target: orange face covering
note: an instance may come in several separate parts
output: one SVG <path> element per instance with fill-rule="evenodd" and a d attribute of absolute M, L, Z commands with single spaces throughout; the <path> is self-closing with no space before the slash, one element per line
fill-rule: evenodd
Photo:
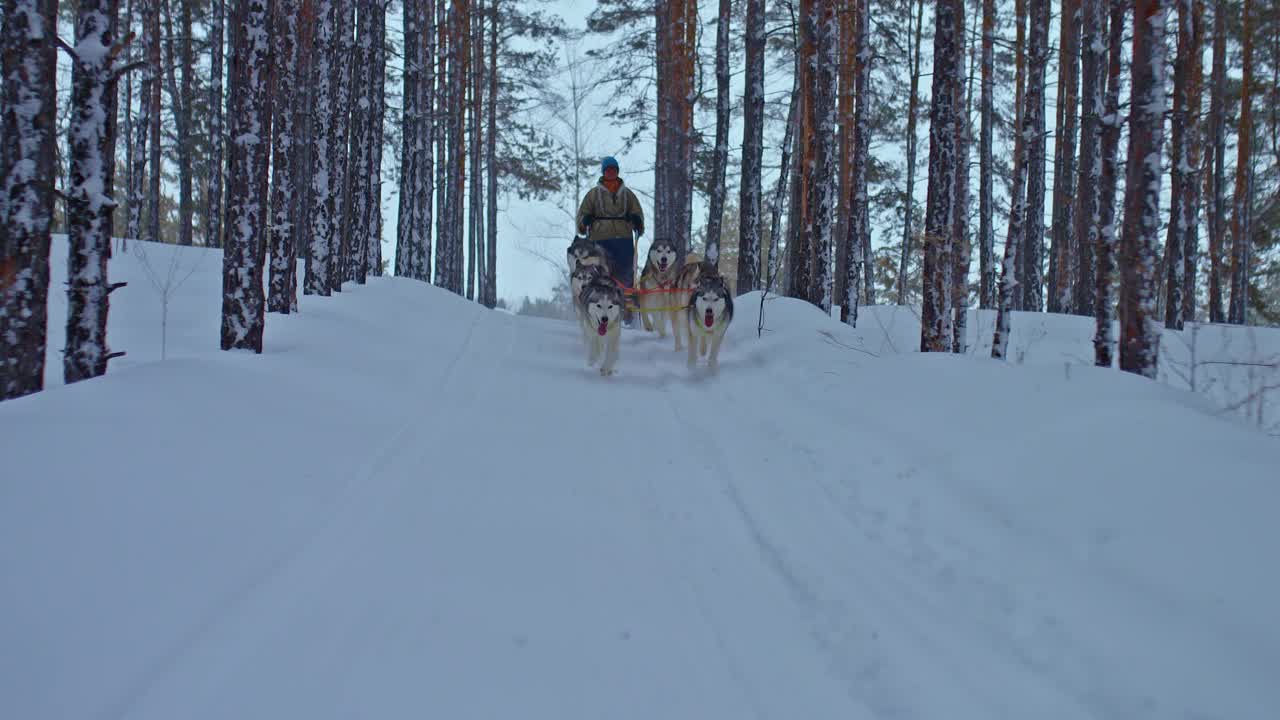
<path fill-rule="evenodd" d="M 617 193 L 622 183 L 621 179 L 615 176 L 616 177 L 607 177 L 602 179 L 602 184 L 612 193 Z"/>

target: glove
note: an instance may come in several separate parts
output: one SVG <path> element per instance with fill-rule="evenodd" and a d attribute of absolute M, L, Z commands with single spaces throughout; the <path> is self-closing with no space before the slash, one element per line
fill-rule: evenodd
<path fill-rule="evenodd" d="M 587 214 L 583 216 L 582 222 L 583 226 L 589 228 L 594 221 L 594 216 L 590 214 Z"/>
<path fill-rule="evenodd" d="M 638 235 L 643 235 L 644 231 L 644 224 L 641 216 L 637 214 L 629 214 L 627 219 L 632 225 Z"/>

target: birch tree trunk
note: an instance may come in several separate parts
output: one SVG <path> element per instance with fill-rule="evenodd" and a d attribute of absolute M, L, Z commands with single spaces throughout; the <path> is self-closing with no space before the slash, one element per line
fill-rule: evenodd
<path fill-rule="evenodd" d="M 0 170 L 3 174 L 3 192 L 0 196 L 0 262 L 7 266 L 0 274 L 0 371 L 0 401 L 42 391 L 47 339 L 47 307 L 55 162 L 56 74 L 54 30 L 57 4 L 52 0 L 7 0 L 0 44 L 5 100 L 0 128 Z"/>
<path fill-rule="evenodd" d="M 1162 0 L 1137 0 L 1135 10 L 1128 154 L 1126 178 L 1125 210 L 1120 252 L 1121 275 L 1120 294 L 1121 338 L 1120 369 L 1154 379 L 1157 375 L 1160 329 L 1156 322 L 1159 210 L 1166 72 L 1164 31 L 1168 7 Z"/>
<path fill-rule="evenodd" d="M 746 0 L 745 47 L 746 56 L 744 106 L 744 128 L 740 190 L 739 252 L 737 291 L 740 295 L 760 288 L 760 254 L 762 218 L 762 180 L 764 105 L 763 86 L 764 78 L 765 22 L 765 0 Z"/>
<path fill-rule="evenodd" d="M 1094 304 L 1095 320 L 1095 365 L 1110 368 L 1114 362 L 1114 340 L 1113 326 L 1116 300 L 1113 279 L 1118 230 L 1116 223 L 1116 196 L 1120 170 L 1118 152 L 1122 121 L 1119 104 L 1119 90 L 1121 82 L 1121 63 L 1124 22 L 1128 0 L 1110 0 L 1110 16 L 1108 34 L 1109 58 L 1101 143 L 1102 161 L 1102 177 L 1100 195 L 1100 237 L 1097 249 L 1095 282 L 1096 292 Z"/>
<path fill-rule="evenodd" d="M 70 155 L 67 201 L 69 254 L 67 299 L 66 344 L 63 359 L 64 381 L 68 384 L 105 374 L 109 359 L 123 353 L 111 353 L 107 344 L 108 295 L 116 287 L 108 283 L 108 259 L 111 253 L 114 202 L 110 170 L 114 163 L 115 101 L 116 87 L 115 60 L 124 47 L 116 43 L 118 0 L 79 0 L 76 18 L 75 51 L 72 61 L 72 110 L 68 136 Z"/>
<path fill-rule="evenodd" d="M 221 346 L 223 350 L 248 349 L 260 354 L 263 345 L 264 307 L 261 266 L 267 221 L 267 190 L 271 102 L 268 81 L 271 68 L 270 41 L 270 3 L 266 0 L 234 0 L 231 20 L 230 107 L 230 136 L 237 139 L 230 146 L 226 236 L 224 244 Z"/>
<path fill-rule="evenodd" d="M 948 312 L 952 255 L 951 250 L 957 180 L 957 136 L 960 54 L 962 50 L 962 35 L 958 33 L 964 8 L 962 0 L 939 0 L 935 10 L 935 24 L 930 131 L 929 180 L 925 225 L 924 260 L 922 275 L 923 290 L 921 352 L 945 352 L 949 349 Z"/>

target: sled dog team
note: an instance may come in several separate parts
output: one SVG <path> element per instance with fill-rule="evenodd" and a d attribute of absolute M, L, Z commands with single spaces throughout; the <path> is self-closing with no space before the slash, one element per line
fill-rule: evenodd
<path fill-rule="evenodd" d="M 669 317 L 677 353 L 687 343 L 687 363 L 691 369 L 695 367 L 698 355 L 707 356 L 709 369 L 717 370 L 719 349 L 733 316 L 733 296 L 714 263 L 704 261 L 696 254 L 690 252 L 682 263 L 675 245 L 670 240 L 656 239 L 650 247 L 635 295 L 645 330 L 665 338 Z M 571 290 L 588 357 L 588 365 L 593 367 L 603 354 L 600 370 L 602 376 L 613 376 L 618 356 L 621 327 L 628 300 L 623 286 L 614 279 L 616 273 L 607 254 L 594 242 L 577 236 L 567 250 L 567 260 L 571 276 Z"/>

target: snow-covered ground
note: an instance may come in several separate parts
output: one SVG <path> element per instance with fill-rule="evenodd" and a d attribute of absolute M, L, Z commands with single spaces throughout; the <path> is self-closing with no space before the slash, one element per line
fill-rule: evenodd
<path fill-rule="evenodd" d="M 145 246 L 161 281 L 176 256 L 176 280 L 195 268 L 170 300 L 165 362 L 159 362 L 160 304 L 136 255 L 121 254 L 111 273 L 131 285 L 113 295 L 112 348 L 129 352 L 106 377 L 0 404 L 0 717 L 7 718 L 734 718 L 1207 718 L 1272 720 L 1280 715 L 1280 578 L 1274 556 L 1280 540 L 1280 443 L 1215 401 L 1219 365 L 1204 365 L 1196 393 L 1089 366 L 1088 321 L 1039 315 L 1015 317 L 1014 362 L 914 353 L 918 328 L 908 309 L 880 309 L 854 331 L 793 300 L 769 300 L 763 339 L 755 338 L 757 294 L 741 298 L 717 377 L 685 370 L 683 356 L 652 336 L 626 333 L 616 378 L 586 369 L 573 326 L 489 311 L 422 283 L 385 277 L 327 299 L 303 297 L 299 316 L 269 316 L 264 354 L 216 351 L 220 257 L 216 251 Z M 1261 357 L 1280 344 L 1273 330 L 1220 342 L 1218 329 L 1196 336 L 1197 359 Z M 51 302 L 56 363 L 64 305 Z"/>

